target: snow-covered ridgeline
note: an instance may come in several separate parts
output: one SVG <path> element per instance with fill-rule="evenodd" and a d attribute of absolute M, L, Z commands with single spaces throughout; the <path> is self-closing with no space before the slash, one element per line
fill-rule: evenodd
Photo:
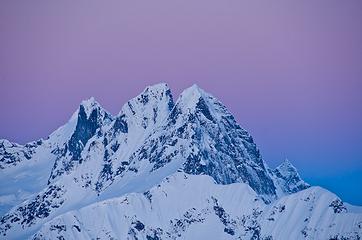
<path fill-rule="evenodd" d="M 265 212 L 269 206 L 273 206 L 279 201 L 288 197 L 297 198 L 300 191 L 311 187 L 300 178 L 297 171 L 288 160 L 275 169 L 270 169 L 262 158 L 260 152 L 249 133 L 238 125 L 231 113 L 218 100 L 195 85 L 185 90 L 174 103 L 171 91 L 166 84 L 158 84 L 146 88 L 143 92 L 125 104 L 118 115 L 112 116 L 93 98 L 83 101 L 67 123 L 50 135 L 48 139 L 22 146 L 3 140 L 0 146 L 0 206 L 2 217 L 0 221 L 0 233 L 7 238 L 22 239 L 33 234 L 53 219 L 81 208 L 86 209 L 94 203 L 136 192 L 145 192 L 162 181 L 166 177 L 178 171 L 185 172 L 186 179 L 191 177 L 187 174 L 199 175 L 198 181 L 204 181 L 206 175 L 220 185 L 206 186 L 227 189 L 235 183 L 246 183 L 253 191 L 242 189 L 240 194 L 245 191 L 258 199 L 254 205 L 247 206 L 253 208 L 262 208 Z M 336 232 L 343 233 L 352 229 L 337 221 Z M 318 214 L 329 221 L 324 212 L 314 211 L 317 219 Z M 240 230 L 225 229 L 226 234 L 232 236 L 232 231 L 244 231 Z M 352 215 L 341 217 L 332 215 L 336 218 L 350 219 Z M 263 222 L 265 218 L 258 215 L 258 221 Z M 283 236 L 278 233 L 269 233 L 273 236 Z M 173 207 L 177 209 L 179 203 L 175 202 Z M 264 226 L 271 225 L 269 219 Z"/>
<path fill-rule="evenodd" d="M 362 233 L 362 217 L 360 213 L 351 211 L 333 194 L 319 187 L 313 187 L 282 198 L 267 206 L 260 198 L 248 185 L 241 183 L 222 185 L 215 184 L 211 177 L 203 175 L 190 175 L 183 173 L 175 173 L 149 190 L 142 193 L 131 193 L 124 196 L 96 203 L 76 211 L 70 211 L 45 224 L 38 233 L 34 234 L 33 239 L 55 239 L 61 237 L 68 239 L 88 239 L 92 238 L 111 239 L 126 239 L 130 237 L 136 239 L 357 239 Z"/>

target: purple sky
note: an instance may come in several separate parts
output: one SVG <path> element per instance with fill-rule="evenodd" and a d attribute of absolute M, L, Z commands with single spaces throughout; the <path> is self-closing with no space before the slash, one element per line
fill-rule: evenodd
<path fill-rule="evenodd" d="M 302 176 L 312 184 L 324 186 L 338 194 L 345 201 L 362 205 L 362 191 L 359 191 L 362 181 L 362 0 L 284 1 L 264 1 L 216 0 L 95 1 L 1 0 L 0 5 L 0 137 L 22 143 L 44 137 L 68 120 L 82 99 L 93 96 L 109 111 L 116 114 L 127 100 L 141 92 L 146 85 L 161 82 L 167 82 L 176 96 L 185 88 L 195 83 L 221 100 L 235 115 L 240 124 L 251 132 L 267 163 L 274 167 L 286 157 L 298 167 Z"/>

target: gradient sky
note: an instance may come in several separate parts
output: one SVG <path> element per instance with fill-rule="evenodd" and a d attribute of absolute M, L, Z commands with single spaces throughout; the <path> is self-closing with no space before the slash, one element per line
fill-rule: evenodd
<path fill-rule="evenodd" d="M 185 88 L 195 83 L 221 100 L 235 116 L 241 125 L 253 135 L 267 163 L 274 167 L 287 157 L 299 170 L 303 178 L 313 185 L 320 185 L 334 192 L 347 202 L 362 205 L 362 0 L 280 1 L 206 0 L 104 1 L 0 0 L 0 137 L 21 143 L 45 137 L 68 120 L 81 101 L 93 95 L 110 113 L 117 114 L 125 102 L 142 91 L 145 86 L 160 82 L 167 82 L 176 97 Z"/>

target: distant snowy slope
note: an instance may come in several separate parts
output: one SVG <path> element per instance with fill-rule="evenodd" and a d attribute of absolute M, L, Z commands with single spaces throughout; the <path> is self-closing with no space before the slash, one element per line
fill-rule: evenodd
<path fill-rule="evenodd" d="M 79 210 L 66 213 L 45 224 L 38 233 L 34 235 L 33 239 L 147 239 L 292 239 L 357 239 L 362 233 L 362 215 L 347 211 L 339 199 L 333 194 L 319 187 L 314 187 L 282 198 L 272 204 L 266 205 L 248 185 L 241 183 L 226 185 L 216 185 L 209 176 L 196 176 L 183 173 L 177 173 L 168 177 L 160 184 L 143 193 L 132 193 L 124 196 L 93 204 Z"/>
<path fill-rule="evenodd" d="M 55 131 L 45 140 L 40 140 L 23 145 L 12 143 L 6 140 L 0 140 L 0 213 L 2 215 L 12 207 L 22 202 L 30 197 L 31 195 L 40 191 L 46 187 L 51 170 L 58 156 L 57 149 L 65 143 L 69 139 L 75 128 L 76 124 L 76 120 L 73 116 L 66 124 Z"/>

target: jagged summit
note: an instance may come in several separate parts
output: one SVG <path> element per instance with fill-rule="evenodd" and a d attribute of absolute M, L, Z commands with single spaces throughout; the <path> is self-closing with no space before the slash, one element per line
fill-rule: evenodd
<path fill-rule="evenodd" d="M 285 159 L 277 168 L 273 170 L 273 175 L 276 176 L 276 180 L 274 181 L 278 182 L 278 186 L 281 187 L 282 192 L 287 193 L 293 193 L 307 188 L 311 186 L 310 185 L 304 182 L 300 176 L 297 170 L 288 159 Z"/>
<path fill-rule="evenodd" d="M 157 125 L 161 123 L 167 116 L 173 107 L 174 103 L 173 97 L 170 89 L 167 84 L 163 83 L 149 86 L 144 89 L 142 93 L 141 93 L 124 104 L 120 112 L 117 116 L 117 119 L 125 124 L 127 123 L 128 127 L 135 129 L 133 132 L 138 132 L 140 133 Z"/>
<path fill-rule="evenodd" d="M 291 173 L 296 173 L 297 171 L 297 170 L 294 165 L 290 162 L 288 158 L 287 158 L 275 169 L 277 169 L 281 172 L 284 173 L 293 174 Z"/>
<path fill-rule="evenodd" d="M 298 172 L 294 165 L 286 158 L 275 170 L 277 171 L 286 178 L 295 177 L 299 179 L 300 179 L 300 177 Z"/>
<path fill-rule="evenodd" d="M 103 115 L 107 115 L 108 118 L 112 118 L 112 116 L 108 111 L 104 109 L 98 101 L 93 97 L 89 97 L 88 99 L 85 99 L 80 102 L 79 106 L 72 115 L 69 121 L 69 122 L 76 121 L 77 121 L 80 115 L 80 113 L 85 115 L 86 118 L 89 118 L 93 111 L 97 111 Z"/>
<path fill-rule="evenodd" d="M 94 97 L 90 97 L 89 99 L 84 100 L 80 103 L 78 111 L 78 116 L 83 110 L 87 118 L 89 118 L 93 111 L 97 111 L 103 117 L 111 118 L 112 116 L 108 111 L 104 109 Z"/>
<path fill-rule="evenodd" d="M 143 92 L 147 92 L 149 90 L 155 92 L 159 92 L 168 91 L 170 89 L 167 83 L 165 83 L 161 82 L 163 83 L 159 83 L 152 85 L 150 85 L 145 88 Z"/>
<path fill-rule="evenodd" d="M 89 108 L 93 107 L 97 105 L 99 106 L 99 104 L 95 99 L 94 97 L 90 97 L 90 98 L 83 100 L 80 105 L 83 105 L 84 107 Z"/>
<path fill-rule="evenodd" d="M 197 84 L 193 84 L 193 85 L 183 90 L 183 92 L 181 94 L 181 98 L 187 98 L 191 96 L 196 96 L 195 99 L 197 99 L 203 95 L 206 94 L 204 90 L 200 88 Z"/>
<path fill-rule="evenodd" d="M 188 109 L 192 111 L 193 110 L 194 110 L 198 103 L 201 101 L 205 102 L 207 99 L 212 98 L 212 96 L 201 89 L 198 85 L 195 84 L 190 87 L 186 89 L 181 93 L 179 98 L 176 103 L 179 107 L 180 108 Z"/>

